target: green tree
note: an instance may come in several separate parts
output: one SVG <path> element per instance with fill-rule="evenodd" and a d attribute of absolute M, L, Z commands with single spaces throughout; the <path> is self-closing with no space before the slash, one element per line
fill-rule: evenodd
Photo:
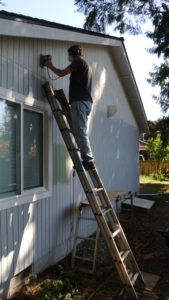
<path fill-rule="evenodd" d="M 114 30 L 118 30 L 122 34 L 125 32 L 129 32 L 133 34 L 137 34 L 141 33 L 142 26 L 145 21 L 150 20 L 153 26 L 152 31 L 144 33 L 152 39 L 155 45 L 154 48 L 150 49 L 150 52 L 158 55 L 158 57 L 163 56 L 164 62 L 159 66 L 154 68 L 154 71 L 150 73 L 150 77 L 149 81 L 152 85 L 156 85 L 160 86 L 160 93 L 158 97 L 155 97 L 156 101 L 162 106 L 162 110 L 166 112 L 169 108 L 169 28 L 169 0 L 139 0 L 135 1 L 131 0 L 75 0 L 75 4 L 77 7 L 78 11 L 83 12 L 86 17 L 84 27 L 90 30 L 102 32 L 106 32 L 107 26 L 112 25 L 114 26 Z"/>
<path fill-rule="evenodd" d="M 169 60 L 167 59 L 165 59 L 164 63 L 162 63 L 159 67 L 157 66 L 154 67 L 154 72 L 150 72 L 150 79 L 148 79 L 148 82 L 152 84 L 152 86 L 156 86 L 156 85 L 160 86 L 160 92 L 159 96 L 153 96 L 154 99 L 160 104 L 163 111 L 163 112 L 167 112 L 169 108 Z"/>
<path fill-rule="evenodd" d="M 157 169 L 156 174 L 159 178 L 161 176 L 164 159 L 165 160 L 169 158 L 169 144 L 166 146 L 164 146 L 162 142 L 161 135 L 160 133 L 157 133 L 156 137 L 150 137 L 148 140 L 148 144 L 146 147 L 146 149 L 149 155 L 153 156 L 154 158 L 157 162 Z"/>
<path fill-rule="evenodd" d="M 168 145 L 169 141 L 169 117 L 163 117 L 156 121 L 148 121 L 149 128 L 150 132 L 147 134 L 146 135 L 146 139 L 150 138 L 151 137 L 155 138 L 158 131 L 161 135 L 162 144 L 165 148 Z"/>

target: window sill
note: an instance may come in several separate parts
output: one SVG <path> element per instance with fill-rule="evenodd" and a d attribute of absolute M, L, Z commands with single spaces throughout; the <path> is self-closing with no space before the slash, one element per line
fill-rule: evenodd
<path fill-rule="evenodd" d="M 29 203 L 33 203 L 37 201 L 38 200 L 50 197 L 52 196 L 52 192 L 43 188 L 37 188 L 37 189 L 26 191 L 21 195 L 18 195 L 7 198 L 0 199 L 0 211 L 6 209 L 19 206 L 25 204 Z"/>

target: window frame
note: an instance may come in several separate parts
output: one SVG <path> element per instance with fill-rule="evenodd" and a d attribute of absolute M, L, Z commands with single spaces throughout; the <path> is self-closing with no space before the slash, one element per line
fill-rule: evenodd
<path fill-rule="evenodd" d="M 0 87 L 0 97 L 5 100 L 13 102 L 20 105 L 20 120 L 21 124 L 20 129 L 20 138 L 21 136 L 20 147 L 21 158 L 20 165 L 20 182 L 21 188 L 20 190 L 21 194 L 8 197 L 0 199 L 0 210 L 1 210 L 28 203 L 34 202 L 38 200 L 43 199 L 48 197 L 52 197 L 53 173 L 53 160 L 52 137 L 52 120 L 51 111 L 48 104 L 43 101 L 40 101 L 30 96 L 27 97 L 23 95 L 4 88 Z M 41 113 L 43 116 L 43 186 L 30 189 L 24 191 L 23 176 L 24 172 L 23 167 L 23 131 L 24 109 L 34 112 Z"/>
<path fill-rule="evenodd" d="M 44 179 L 45 171 L 45 164 L 44 166 L 45 154 L 47 149 L 45 149 L 44 135 L 45 121 L 45 112 L 39 109 L 35 108 L 31 108 L 27 105 L 23 105 L 22 115 L 21 124 L 23 124 L 24 120 L 24 110 L 29 110 L 29 111 L 38 113 L 42 114 L 43 118 L 43 186 L 46 186 L 46 183 Z M 23 158 L 24 152 L 24 147 L 23 143 L 24 139 L 23 136 L 24 136 L 22 131 L 21 137 L 22 135 L 21 144 L 21 163 L 20 163 L 22 166 L 20 171 L 21 173 L 21 194 L 27 194 L 27 191 L 32 190 L 42 189 L 42 187 L 37 187 L 28 189 L 24 189 L 24 156 Z M 23 132 L 23 126 L 21 126 L 22 130 Z"/>

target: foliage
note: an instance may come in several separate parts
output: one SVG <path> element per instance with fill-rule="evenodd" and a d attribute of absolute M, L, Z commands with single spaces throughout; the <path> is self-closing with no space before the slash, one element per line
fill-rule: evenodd
<path fill-rule="evenodd" d="M 154 158 L 157 162 L 157 176 L 160 176 L 162 172 L 162 168 L 163 162 L 165 159 L 169 159 L 169 144 L 166 146 L 163 145 L 161 138 L 161 134 L 159 133 L 158 132 L 155 138 L 152 137 L 148 139 L 148 146 L 147 144 L 146 149 L 149 154 L 150 155 L 154 157 Z"/>
<path fill-rule="evenodd" d="M 136 1 L 130 0 L 90 0 L 92 1 L 84 0 L 75 0 L 75 5 L 77 6 L 77 10 L 83 12 L 86 17 L 84 27 L 93 31 L 106 32 L 107 26 L 113 24 L 115 30 L 117 30 L 121 33 L 128 32 L 134 34 L 142 33 L 142 25 L 145 21 L 150 20 L 153 26 L 152 31 L 146 33 L 148 37 L 152 39 L 155 45 L 154 48 L 150 49 L 150 52 L 158 55 L 158 57 L 162 56 L 164 58 L 164 62 L 159 67 L 155 66 L 154 71 L 150 73 L 151 78 L 148 80 L 151 84 L 160 86 L 160 93 L 159 97 L 155 97 L 156 101 L 161 105 L 163 111 L 167 111 L 169 108 L 169 41 L 169 9 L 168 0 L 158 1 L 160 0 L 140 0 Z"/>
<path fill-rule="evenodd" d="M 147 135 L 146 133 L 146 138 L 150 138 L 151 137 L 155 138 L 157 134 L 157 132 L 160 132 L 161 136 L 162 143 L 164 147 L 168 145 L 169 141 L 169 117 L 164 117 L 160 119 L 154 122 L 155 121 L 148 121 L 148 123 L 150 131 Z"/>
<path fill-rule="evenodd" d="M 160 92 L 159 96 L 155 96 L 153 97 L 161 106 L 163 112 L 166 112 L 169 108 L 169 60 L 166 59 L 159 67 L 157 66 L 154 67 L 154 72 L 150 72 L 150 74 L 151 78 L 147 80 L 152 84 L 152 86 L 158 85 L 159 87 L 160 85 Z"/>
<path fill-rule="evenodd" d="M 112 0 L 114 1 L 106 0 L 90 0 L 92 1 L 84 0 L 75 0 L 75 5 L 77 5 L 79 11 L 83 12 L 85 14 L 86 18 L 84 26 L 87 29 L 92 29 L 90 30 L 105 32 L 108 25 L 114 24 L 114 29 L 120 31 L 121 34 L 127 31 L 133 33 L 137 33 L 141 32 L 141 28 L 140 24 L 142 24 L 148 18 L 150 19 L 164 11 L 166 7 L 160 6 L 159 1 L 151 0 L 142 0 L 138 1 L 126 0 Z M 164 3 L 169 1 L 165 0 Z"/>

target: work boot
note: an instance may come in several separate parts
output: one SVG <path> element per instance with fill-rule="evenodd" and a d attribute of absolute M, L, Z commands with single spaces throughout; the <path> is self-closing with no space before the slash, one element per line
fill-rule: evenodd
<path fill-rule="evenodd" d="M 82 163 L 86 171 L 87 170 L 93 170 L 97 167 L 95 167 L 95 163 L 92 161 L 85 161 L 85 159 Z"/>

